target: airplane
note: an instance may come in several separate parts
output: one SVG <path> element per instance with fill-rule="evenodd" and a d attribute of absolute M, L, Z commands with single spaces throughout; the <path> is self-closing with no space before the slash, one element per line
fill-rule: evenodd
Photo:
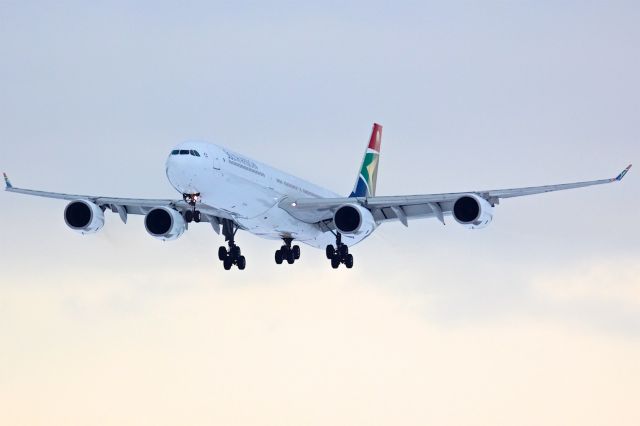
<path fill-rule="evenodd" d="M 409 219 L 436 218 L 445 225 L 445 215 L 468 229 L 484 228 L 492 221 L 495 207 L 501 199 L 604 184 L 621 181 L 630 169 L 630 165 L 614 178 L 563 184 L 521 188 L 420 195 L 376 196 L 376 189 L 382 132 L 382 125 L 375 123 L 352 191 L 345 197 L 254 160 L 221 146 L 200 142 L 186 142 L 177 146 L 169 153 L 165 167 L 167 178 L 175 190 L 182 195 L 182 199 L 141 199 L 55 193 L 14 187 L 5 173 L 6 191 L 23 194 L 70 201 L 64 211 L 64 220 L 71 229 L 82 234 L 97 233 L 105 223 L 104 213 L 108 208 L 126 224 L 128 215 L 144 215 L 145 230 L 154 238 L 165 241 L 178 239 L 187 229 L 190 223 L 209 223 L 217 234 L 223 233 L 227 246 L 219 246 L 218 257 L 226 271 L 235 266 L 242 271 L 246 268 L 246 260 L 235 240 L 236 231 L 242 230 L 264 238 L 284 241 L 275 252 L 275 262 L 293 264 L 300 256 L 300 246 L 291 244 L 296 241 L 324 250 L 332 268 L 337 269 L 342 263 L 348 268 L 353 268 L 353 257 L 348 248 L 369 237 L 383 222 L 398 221 L 407 227 Z"/>

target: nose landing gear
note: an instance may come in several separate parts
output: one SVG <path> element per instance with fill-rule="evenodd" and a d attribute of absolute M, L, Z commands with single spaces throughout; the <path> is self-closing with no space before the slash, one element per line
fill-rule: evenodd
<path fill-rule="evenodd" d="M 192 208 L 191 210 L 187 210 L 184 214 L 185 221 L 188 223 L 194 222 L 199 223 L 201 220 L 201 212 L 196 209 L 196 203 L 200 201 L 200 193 L 193 194 L 183 194 L 184 201 L 188 203 Z"/>
<path fill-rule="evenodd" d="M 233 265 L 237 265 L 238 269 L 244 270 L 246 266 L 246 259 L 241 253 L 240 247 L 235 244 L 234 238 L 238 228 L 233 221 L 226 219 L 222 219 L 222 231 L 228 244 L 229 248 L 223 246 L 219 247 L 218 254 L 219 260 L 223 262 L 223 266 L 225 270 L 230 270 Z"/>
<path fill-rule="evenodd" d="M 345 266 L 350 270 L 353 266 L 353 256 L 349 252 L 348 246 L 341 242 L 341 234 L 337 232 L 336 237 L 336 248 L 332 245 L 328 245 L 326 248 L 326 257 L 331 261 L 331 265 L 333 269 L 337 269 L 342 262 Z"/>
<path fill-rule="evenodd" d="M 300 247 L 297 245 L 291 246 L 293 238 L 283 238 L 284 244 L 280 249 L 276 250 L 275 255 L 275 260 L 277 264 L 282 264 L 285 259 L 289 264 L 293 264 L 296 260 L 300 258 Z"/>

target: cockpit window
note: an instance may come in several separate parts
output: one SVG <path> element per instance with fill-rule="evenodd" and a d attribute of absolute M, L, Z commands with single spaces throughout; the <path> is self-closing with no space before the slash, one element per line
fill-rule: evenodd
<path fill-rule="evenodd" d="M 198 151 L 194 150 L 172 150 L 171 153 L 171 155 L 189 155 L 199 157 L 201 156 Z"/>

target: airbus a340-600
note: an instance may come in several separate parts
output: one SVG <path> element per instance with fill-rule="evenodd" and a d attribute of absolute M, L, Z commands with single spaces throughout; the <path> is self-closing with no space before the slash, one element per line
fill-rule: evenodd
<path fill-rule="evenodd" d="M 407 227 L 409 219 L 435 218 L 444 224 L 446 216 L 452 216 L 456 222 L 470 229 L 486 227 L 492 220 L 495 206 L 502 199 L 609 183 L 620 181 L 630 169 L 630 165 L 614 178 L 574 183 L 522 188 L 415 195 L 376 196 L 376 183 L 381 142 L 382 126 L 375 123 L 353 190 L 348 196 L 342 196 L 220 146 L 199 142 L 185 142 L 171 151 L 166 162 L 166 174 L 170 183 L 182 197 L 178 199 L 141 199 L 55 193 L 13 187 L 5 173 L 6 191 L 70 201 L 64 211 L 64 220 L 70 228 L 83 234 L 95 233 L 104 226 L 104 212 L 108 209 L 116 213 L 125 224 L 129 215 L 144 215 L 144 227 L 152 237 L 162 240 L 174 240 L 181 236 L 191 223 L 209 222 L 216 233 L 224 235 L 227 245 L 219 248 L 218 257 L 227 271 L 235 265 L 245 270 L 246 260 L 235 240 L 236 231 L 243 230 L 264 238 L 284 241 L 275 252 L 275 262 L 293 264 L 300 256 L 300 246 L 291 244 L 296 241 L 324 250 L 334 269 L 343 264 L 350 269 L 353 265 L 353 257 L 348 248 L 371 235 L 382 222 L 399 221 Z"/>

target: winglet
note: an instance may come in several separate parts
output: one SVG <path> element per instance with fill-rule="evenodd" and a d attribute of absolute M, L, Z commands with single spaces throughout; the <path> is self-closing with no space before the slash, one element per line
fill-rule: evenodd
<path fill-rule="evenodd" d="M 614 180 L 619 181 L 621 181 L 628 172 L 632 166 L 631 164 L 627 166 Z"/>
<path fill-rule="evenodd" d="M 8 189 L 13 187 L 7 175 L 3 171 L 3 174 L 7 190 Z"/>

